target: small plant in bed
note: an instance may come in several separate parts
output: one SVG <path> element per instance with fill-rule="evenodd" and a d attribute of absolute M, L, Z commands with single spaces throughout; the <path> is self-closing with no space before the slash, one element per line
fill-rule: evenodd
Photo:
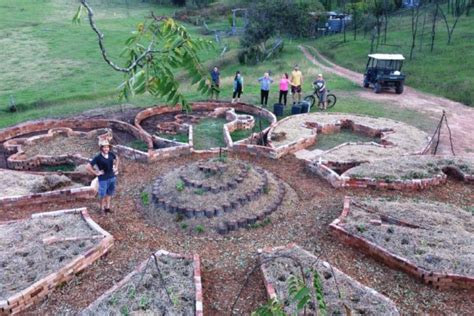
<path fill-rule="evenodd" d="M 177 191 L 181 192 L 185 189 L 185 185 L 183 181 L 182 180 L 178 180 L 176 183 L 176 187 L 175 185 Z"/>
<path fill-rule="evenodd" d="M 144 141 L 137 139 L 135 140 L 128 143 L 127 142 L 127 146 L 136 150 L 138 150 L 143 152 L 147 152 L 148 150 L 148 146 Z"/>
<path fill-rule="evenodd" d="M 60 164 L 62 165 L 47 166 L 43 166 L 41 167 L 41 171 L 48 172 L 71 172 L 75 170 L 76 166 L 73 164 Z"/>
<path fill-rule="evenodd" d="M 149 193 L 145 191 L 143 191 L 142 193 L 141 191 L 140 197 L 142 204 L 142 205 L 147 206 L 148 206 L 150 202 Z"/>

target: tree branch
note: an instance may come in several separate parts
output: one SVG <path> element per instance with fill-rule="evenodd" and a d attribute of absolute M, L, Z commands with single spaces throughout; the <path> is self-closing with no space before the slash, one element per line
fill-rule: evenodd
<path fill-rule="evenodd" d="M 81 0 L 81 4 L 85 7 L 88 12 L 88 18 L 90 26 L 97 35 L 99 43 L 99 45 L 103 58 L 114 70 L 127 73 L 133 70 L 139 63 L 143 59 L 151 52 L 151 48 L 153 44 L 152 40 L 149 45 L 143 54 L 138 57 L 129 67 L 125 68 L 119 66 L 109 59 L 103 41 L 104 35 L 97 27 L 93 19 L 94 14 L 92 9 L 89 5 L 86 0 Z"/>

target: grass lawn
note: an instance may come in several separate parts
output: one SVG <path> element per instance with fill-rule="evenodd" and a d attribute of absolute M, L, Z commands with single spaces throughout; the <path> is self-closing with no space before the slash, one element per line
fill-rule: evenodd
<path fill-rule="evenodd" d="M 411 43 L 411 17 L 406 14 L 393 16 L 390 20 L 387 36 L 387 45 L 380 45 L 376 52 L 385 53 L 402 53 L 407 58 L 403 69 L 407 76 L 406 84 L 421 90 L 446 97 L 470 105 L 474 105 L 474 51 L 474 16 L 462 16 L 459 21 L 454 32 L 451 45 L 447 45 L 447 33 L 444 21 L 440 20 L 437 24 L 434 51 L 430 53 L 430 41 L 431 25 L 428 14 L 423 32 L 422 27 L 424 15 L 419 18 L 419 26 L 413 60 L 408 60 Z M 323 54 L 336 63 L 359 72 L 363 72 L 367 61 L 367 55 L 370 49 L 370 33 L 364 38 L 362 30 L 358 35 L 357 40 L 353 41 L 353 32 L 347 32 L 347 40 L 344 44 L 342 34 L 318 39 L 313 45 Z M 421 34 L 424 34 L 422 43 Z"/>
<path fill-rule="evenodd" d="M 102 60 L 95 35 L 85 21 L 80 25 L 72 25 L 71 20 L 77 5 L 72 1 L 68 6 L 59 0 L 30 1 L 26 0 L 2 0 L 0 14 L 0 41 L 2 48 L 0 56 L 8 65 L 0 75 L 1 85 L 0 90 L 0 128 L 33 119 L 71 115 L 90 109 L 120 105 L 116 88 L 122 79 L 121 74 L 114 71 Z M 233 76 L 238 69 L 246 79 L 242 101 L 253 104 L 259 104 L 260 88 L 257 79 L 268 70 L 275 81 L 271 89 L 269 101 L 270 111 L 278 98 L 278 80 L 284 72 L 290 73 L 296 63 L 300 65 L 304 75 L 303 95 L 311 93 L 311 83 L 321 70 L 308 61 L 296 47 L 300 44 L 314 44 L 313 40 L 286 40 L 284 51 L 278 58 L 255 65 L 240 65 L 237 61 L 239 42 L 237 37 L 223 38 L 215 49 L 200 53 L 205 66 L 210 69 L 215 65 L 220 66 L 222 88 L 220 99 L 227 100 L 231 99 Z M 158 14 L 172 15 L 174 8 L 159 6 L 137 0 L 129 0 L 130 5 L 126 6 L 123 1 L 111 0 L 106 2 L 93 0 L 98 25 L 106 35 L 106 44 L 112 59 L 120 62 L 119 54 L 124 41 L 135 27 L 152 9 Z M 329 88 L 339 99 L 332 111 L 364 114 L 391 118 L 409 123 L 428 131 L 434 129 L 434 124 L 415 112 L 393 108 L 379 103 L 362 100 L 354 94 L 360 87 L 343 78 L 330 74 L 325 74 Z M 127 102 L 136 106 L 147 107 L 164 102 L 148 95 L 135 96 Z M 179 75 L 182 79 L 181 88 L 190 100 L 203 100 L 208 98 L 197 93 L 184 75 Z M 12 94 L 18 105 L 18 113 L 6 112 L 8 100 Z M 187 25 L 188 30 L 197 36 L 201 36 L 202 27 Z M 223 144 L 221 127 L 217 126 L 219 143 L 202 146 L 219 146 Z M 227 17 L 222 17 L 222 21 L 213 21 L 214 25 L 225 25 Z M 244 137 L 243 132 L 233 134 L 234 141 Z M 229 46 L 227 52 L 220 56 L 223 45 Z M 288 105 L 285 115 L 292 111 Z"/>

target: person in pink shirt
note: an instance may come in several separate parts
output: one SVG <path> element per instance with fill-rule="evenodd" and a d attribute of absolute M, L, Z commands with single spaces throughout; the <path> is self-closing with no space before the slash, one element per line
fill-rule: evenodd
<path fill-rule="evenodd" d="M 287 104 L 287 96 L 289 88 L 290 83 L 289 77 L 287 73 L 285 73 L 281 78 L 279 85 L 279 103 L 282 104 L 282 98 L 284 102 L 283 104 L 286 106 Z"/>

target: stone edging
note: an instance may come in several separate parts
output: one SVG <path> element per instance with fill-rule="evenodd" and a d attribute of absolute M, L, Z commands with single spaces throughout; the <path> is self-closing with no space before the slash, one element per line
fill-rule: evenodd
<path fill-rule="evenodd" d="M 344 200 L 344 206 L 341 215 L 329 225 L 332 234 L 339 238 L 342 242 L 361 250 L 365 253 L 377 259 L 393 269 L 400 270 L 416 278 L 420 279 L 423 283 L 431 285 L 438 289 L 457 288 L 469 289 L 474 290 L 474 277 L 465 276 L 449 273 L 442 273 L 434 271 L 430 271 L 418 266 L 414 263 L 408 260 L 390 252 L 364 238 L 352 234 L 344 228 L 344 221 L 350 211 L 351 198 L 346 196 Z"/>
<path fill-rule="evenodd" d="M 193 280 L 195 287 L 195 316 L 203 316 L 203 299 L 202 286 L 201 271 L 200 260 L 199 255 L 195 254 L 192 256 L 188 256 L 169 252 L 161 249 L 154 254 L 158 257 L 163 256 L 168 256 L 178 258 L 184 258 L 193 260 L 193 269 L 194 273 Z M 111 296 L 114 292 L 126 284 L 135 275 L 142 272 L 146 267 L 151 257 L 144 261 L 135 269 L 103 294 L 92 303 L 85 309 L 81 313 L 81 315 L 85 315 L 89 312 L 92 312 L 94 307 L 104 300 Z"/>
<path fill-rule="evenodd" d="M 258 249 L 260 268 L 264 277 L 264 281 L 267 294 L 269 299 L 278 299 L 275 287 L 271 281 L 266 276 L 270 274 L 264 264 L 261 254 L 265 253 L 270 254 L 278 251 L 285 250 L 298 249 L 304 253 L 308 256 L 314 259 L 314 262 L 321 261 L 321 262 L 330 266 L 330 264 L 320 259 L 313 254 L 302 248 L 295 243 L 291 243 L 285 246 L 273 247 L 267 247 Z M 392 300 L 373 289 L 363 284 L 352 278 L 335 267 L 333 266 L 330 268 L 336 273 L 347 276 L 354 284 L 370 293 L 372 295 L 376 296 L 389 305 L 391 305 L 396 311 L 396 307 Z"/>
<path fill-rule="evenodd" d="M 86 208 L 79 208 L 77 209 L 61 210 L 57 211 L 33 214 L 30 218 L 50 217 L 59 216 L 72 213 L 80 213 L 84 221 L 89 225 L 91 229 L 97 232 L 102 238 L 99 244 L 90 249 L 85 253 L 79 255 L 71 262 L 57 271 L 45 277 L 31 285 L 27 288 L 10 297 L 4 301 L 0 301 L 0 314 L 3 315 L 15 314 L 20 312 L 33 305 L 49 294 L 57 285 L 67 282 L 75 275 L 93 263 L 108 251 L 113 246 L 113 236 L 103 229 L 96 223 L 92 219 L 88 213 Z"/>
<path fill-rule="evenodd" d="M 29 205 L 44 203 L 55 202 L 61 201 L 62 202 L 69 201 L 73 199 L 74 201 L 91 199 L 95 197 L 97 193 L 98 187 L 98 179 L 94 178 L 90 185 L 76 188 L 67 189 L 63 189 L 40 193 L 35 193 L 24 195 L 1 197 L 0 195 L 0 208 L 4 207 L 7 208 Z"/>

